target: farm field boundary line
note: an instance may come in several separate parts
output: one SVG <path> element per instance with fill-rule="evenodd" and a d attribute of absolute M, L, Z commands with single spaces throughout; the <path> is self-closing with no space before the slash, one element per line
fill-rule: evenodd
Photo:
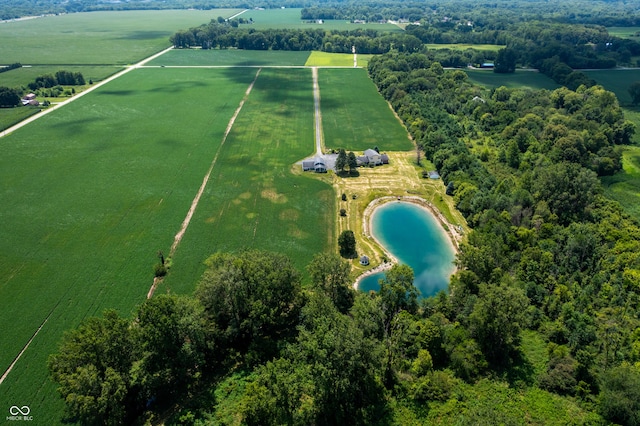
<path fill-rule="evenodd" d="M 205 176 L 199 189 L 195 196 L 179 231 L 174 238 L 174 242 L 171 247 L 169 256 L 173 256 L 189 225 L 208 182 L 211 174 L 219 157 L 220 153 L 235 122 L 245 102 L 248 98 L 261 71 L 261 68 L 259 68 L 253 80 L 247 89 L 244 96 L 234 114 L 231 118 L 226 128 L 220 145 Z M 147 295 L 148 299 L 152 297 L 160 281 L 155 279 Z"/>
<path fill-rule="evenodd" d="M 21 357 L 26 351 L 30 345 L 42 329 L 49 319 L 57 307 L 59 302 L 49 313 L 45 319 L 32 336 L 28 341 L 23 348 L 0 378 L 0 386 L 10 373 Z"/>
<path fill-rule="evenodd" d="M 160 56 L 173 49 L 173 47 L 170 47 L 164 50 L 144 59 L 136 64 L 127 67 L 123 70 L 111 76 L 80 93 L 37 114 L 32 116 L 5 130 L 0 133 L 0 138 L 5 136 L 13 132 L 47 114 L 62 107 L 67 104 L 74 101 L 100 87 L 103 85 L 108 83 L 135 69 L 141 68 L 146 63 Z"/>

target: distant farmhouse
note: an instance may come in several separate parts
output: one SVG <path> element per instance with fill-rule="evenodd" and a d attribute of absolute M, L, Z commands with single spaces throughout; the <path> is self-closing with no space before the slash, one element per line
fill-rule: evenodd
<path fill-rule="evenodd" d="M 34 106 L 38 106 L 40 102 L 36 100 L 36 95 L 33 93 L 29 93 L 23 97 L 21 101 L 23 106 L 28 106 L 26 105 Z"/>

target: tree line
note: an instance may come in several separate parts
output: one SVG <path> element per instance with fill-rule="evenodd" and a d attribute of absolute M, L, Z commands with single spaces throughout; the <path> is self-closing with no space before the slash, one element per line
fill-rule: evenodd
<path fill-rule="evenodd" d="M 410 52 L 422 50 L 422 43 L 416 37 L 403 33 L 383 33 L 373 30 L 335 31 L 328 31 L 321 29 L 277 29 L 256 31 L 252 28 L 234 26 L 231 22 L 220 23 L 217 19 L 208 24 L 187 30 L 179 31 L 169 38 L 175 48 L 200 47 L 204 49 L 219 49 L 234 48 L 252 50 L 279 50 L 302 51 L 318 50 L 336 53 L 351 53 L 354 45 L 358 53 L 385 53 L 392 49 Z"/>

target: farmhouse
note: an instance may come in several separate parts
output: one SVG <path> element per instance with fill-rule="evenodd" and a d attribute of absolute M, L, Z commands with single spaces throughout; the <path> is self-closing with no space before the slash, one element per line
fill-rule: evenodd
<path fill-rule="evenodd" d="M 381 155 L 376 151 L 372 149 L 368 149 L 364 152 L 364 156 L 366 156 L 368 160 L 367 164 L 377 166 L 377 165 L 381 165 L 382 163 Z"/>
<path fill-rule="evenodd" d="M 356 157 L 357 162 L 358 166 L 376 166 L 384 164 L 389 164 L 389 158 L 387 154 L 380 154 L 376 151 L 372 149 L 367 149 L 364 153 L 364 155 Z"/>
<path fill-rule="evenodd" d="M 304 160 L 302 163 L 302 171 L 313 171 L 317 173 L 327 173 L 327 168 L 324 158 L 318 157 L 310 160 Z"/>
<path fill-rule="evenodd" d="M 23 106 L 29 105 L 33 106 L 37 106 L 40 104 L 39 103 L 36 99 L 36 95 L 33 93 L 29 93 L 23 97 L 21 101 Z"/>

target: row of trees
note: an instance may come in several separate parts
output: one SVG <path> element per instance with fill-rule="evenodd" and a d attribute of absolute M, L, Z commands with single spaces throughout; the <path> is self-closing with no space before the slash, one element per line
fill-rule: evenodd
<path fill-rule="evenodd" d="M 371 30 L 337 31 L 328 31 L 321 29 L 306 30 L 290 29 L 277 29 L 257 31 L 252 28 L 238 27 L 231 24 L 236 21 L 221 23 L 215 20 L 208 24 L 187 30 L 179 31 L 169 38 L 171 42 L 176 48 L 200 47 L 204 49 L 224 48 L 234 48 L 250 50 L 283 50 L 300 51 L 319 50 L 337 53 L 351 53 L 353 45 L 358 53 L 370 53 L 375 54 L 387 52 L 392 49 L 410 52 L 422 50 L 422 43 L 416 37 L 403 33 L 381 33 Z"/>
<path fill-rule="evenodd" d="M 48 89 L 58 85 L 85 85 L 86 83 L 85 79 L 81 72 L 73 72 L 62 70 L 55 72 L 55 75 L 51 74 L 46 74 L 38 77 L 27 85 L 30 90 L 35 91 L 42 88 Z"/>

